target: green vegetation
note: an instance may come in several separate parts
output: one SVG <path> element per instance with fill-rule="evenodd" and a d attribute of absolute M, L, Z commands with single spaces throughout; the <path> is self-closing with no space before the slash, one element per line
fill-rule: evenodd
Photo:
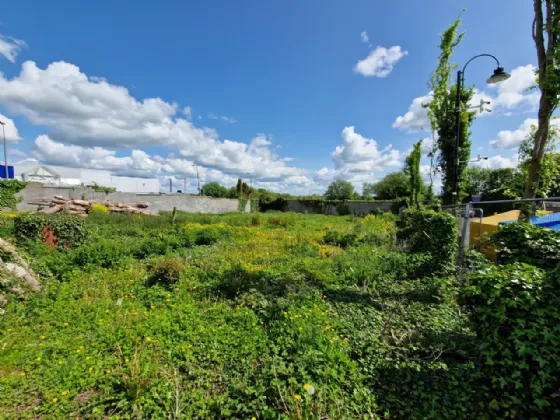
<path fill-rule="evenodd" d="M 387 174 L 384 178 L 370 186 L 367 188 L 372 190 L 378 200 L 392 200 L 410 196 L 410 181 L 404 172 L 400 171 Z"/>
<path fill-rule="evenodd" d="M 373 418 L 387 416 L 391 418 L 463 418 L 485 412 L 476 381 L 476 341 L 465 314 L 456 304 L 451 279 L 417 275 L 426 254 L 407 255 L 396 242 L 393 216 L 357 218 L 279 214 L 251 214 L 199 215 L 178 213 L 174 226 L 169 215 L 156 217 L 98 214 L 88 217 L 88 241 L 79 247 L 54 249 L 31 240 L 21 243 L 46 290 L 23 301 L 11 300 L 0 320 L 0 418 L 37 418 L 99 417 L 174 418 Z"/>
<path fill-rule="evenodd" d="M 173 224 L 171 213 L 156 217 L 95 213 L 84 219 L 68 216 L 22 216 L 3 226 L 0 233 L 16 242 L 43 283 L 43 292 L 11 297 L 0 318 L 0 418 L 257 418 L 261 419 L 354 418 L 460 419 L 531 418 L 556 418 L 560 409 L 558 355 L 560 303 L 557 234 L 518 222 L 504 227 L 494 236 L 500 252 L 500 266 L 491 263 L 472 251 L 465 255 L 463 269 L 457 270 L 457 227 L 453 216 L 429 210 L 408 209 L 399 221 L 393 214 L 364 217 L 264 213 L 209 215 L 177 213 Z M 44 226 L 49 226 L 59 247 L 45 245 Z M 0 291 L 12 284 L 0 282 Z"/>
<path fill-rule="evenodd" d="M 329 200 L 347 200 L 352 199 L 354 193 L 354 189 L 353 185 L 349 182 L 344 180 L 336 180 L 331 183 L 328 187 L 325 193 L 325 198 Z"/>
<path fill-rule="evenodd" d="M 14 195 L 24 189 L 27 184 L 27 182 L 16 180 L 12 180 L 0 179 L 0 212 L 4 209 L 9 208 L 7 209 L 15 210 L 18 202 Z"/>

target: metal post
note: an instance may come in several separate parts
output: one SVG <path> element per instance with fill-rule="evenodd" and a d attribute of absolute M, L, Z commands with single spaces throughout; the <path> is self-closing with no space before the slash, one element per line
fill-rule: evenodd
<path fill-rule="evenodd" d="M 465 215 L 462 228 L 462 242 L 460 248 L 460 261 L 462 262 L 463 255 L 469 246 L 470 236 L 470 218 L 471 204 L 467 203 L 465 207 Z"/>
<path fill-rule="evenodd" d="M 5 179 L 8 179 L 8 167 L 7 148 L 5 132 L 5 122 L 0 121 L 1 126 L 2 124 L 3 136 L 4 148 L 5 168 Z"/>
<path fill-rule="evenodd" d="M 453 182 L 452 200 L 452 204 L 456 204 L 458 201 L 458 193 L 459 171 L 459 165 L 460 157 L 459 152 L 461 131 L 460 130 L 461 104 L 462 78 L 463 74 L 461 71 L 457 71 L 457 76 L 456 106 L 455 112 L 456 112 L 455 124 L 456 122 L 455 145 L 455 162 Z"/>
<path fill-rule="evenodd" d="M 172 180 L 170 177 L 169 181 L 169 185 L 170 193 L 172 193 Z"/>

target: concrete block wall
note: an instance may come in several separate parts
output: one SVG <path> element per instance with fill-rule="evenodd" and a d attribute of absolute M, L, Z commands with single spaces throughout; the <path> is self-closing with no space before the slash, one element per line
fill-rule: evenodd
<path fill-rule="evenodd" d="M 147 194 L 125 193 L 117 192 L 107 194 L 103 192 L 95 192 L 92 188 L 84 187 L 65 188 L 45 186 L 41 184 L 28 184 L 25 189 L 16 194 L 16 198 L 23 197 L 23 199 L 17 206 L 18 211 L 36 211 L 38 206 L 27 204 L 31 201 L 42 199 L 50 200 L 56 195 L 78 199 L 84 198 L 89 200 L 96 199 L 107 199 L 113 202 L 122 202 L 126 203 L 143 202 L 147 202 L 150 210 L 154 212 L 167 211 L 172 211 L 174 207 L 182 211 L 192 213 L 210 213 L 215 214 L 238 211 L 238 199 L 230 199 L 192 196 L 180 194 Z M 250 212 L 250 203 L 246 202 L 245 212 Z"/>
<path fill-rule="evenodd" d="M 378 209 L 384 212 L 389 211 L 393 203 L 385 201 L 346 201 L 345 204 L 349 207 L 352 214 L 357 215 L 365 215 L 370 214 L 373 210 Z M 306 205 L 306 203 L 299 200 L 287 200 L 287 206 L 286 211 L 290 212 L 314 214 L 318 213 L 317 209 L 312 206 Z M 337 205 L 329 204 L 323 207 L 322 214 L 333 215 L 338 215 Z"/>

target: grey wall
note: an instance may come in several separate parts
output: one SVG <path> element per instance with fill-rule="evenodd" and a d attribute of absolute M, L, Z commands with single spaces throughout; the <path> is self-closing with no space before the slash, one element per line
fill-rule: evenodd
<path fill-rule="evenodd" d="M 349 207 L 352 214 L 359 215 L 365 215 L 370 214 L 373 210 L 378 209 L 385 212 L 390 210 L 393 203 L 384 201 L 346 201 L 345 204 Z M 298 213 L 304 213 L 313 214 L 317 213 L 317 209 L 304 203 L 299 200 L 287 200 L 287 206 L 286 211 L 290 211 Z M 324 206 L 322 214 L 339 215 L 336 209 L 337 205 L 331 204 Z"/>
<path fill-rule="evenodd" d="M 117 192 L 108 194 L 101 192 L 95 192 L 93 189 L 85 187 L 65 188 L 44 186 L 40 184 L 30 184 L 15 196 L 24 198 L 17 206 L 18 211 L 36 211 L 38 206 L 27 204 L 31 201 L 41 199 L 50 200 L 56 195 L 78 199 L 107 199 L 113 202 L 133 203 L 136 202 L 147 202 L 150 210 L 154 212 L 165 211 L 172 211 L 174 207 L 182 211 L 192 213 L 222 213 L 238 211 L 238 199 L 228 199 L 192 196 L 180 194 L 169 194 L 165 195 L 155 194 L 146 194 L 124 193 Z M 246 213 L 250 211 L 250 204 L 248 201 L 245 209 Z"/>

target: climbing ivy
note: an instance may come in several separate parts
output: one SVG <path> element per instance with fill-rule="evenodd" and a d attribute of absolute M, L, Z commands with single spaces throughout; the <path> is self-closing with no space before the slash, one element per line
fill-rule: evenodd
<path fill-rule="evenodd" d="M 7 208 L 15 210 L 18 202 L 22 201 L 22 198 L 16 199 L 15 194 L 24 189 L 27 184 L 27 182 L 12 179 L 12 180 L 0 179 L 0 213 L 3 208 Z"/>

